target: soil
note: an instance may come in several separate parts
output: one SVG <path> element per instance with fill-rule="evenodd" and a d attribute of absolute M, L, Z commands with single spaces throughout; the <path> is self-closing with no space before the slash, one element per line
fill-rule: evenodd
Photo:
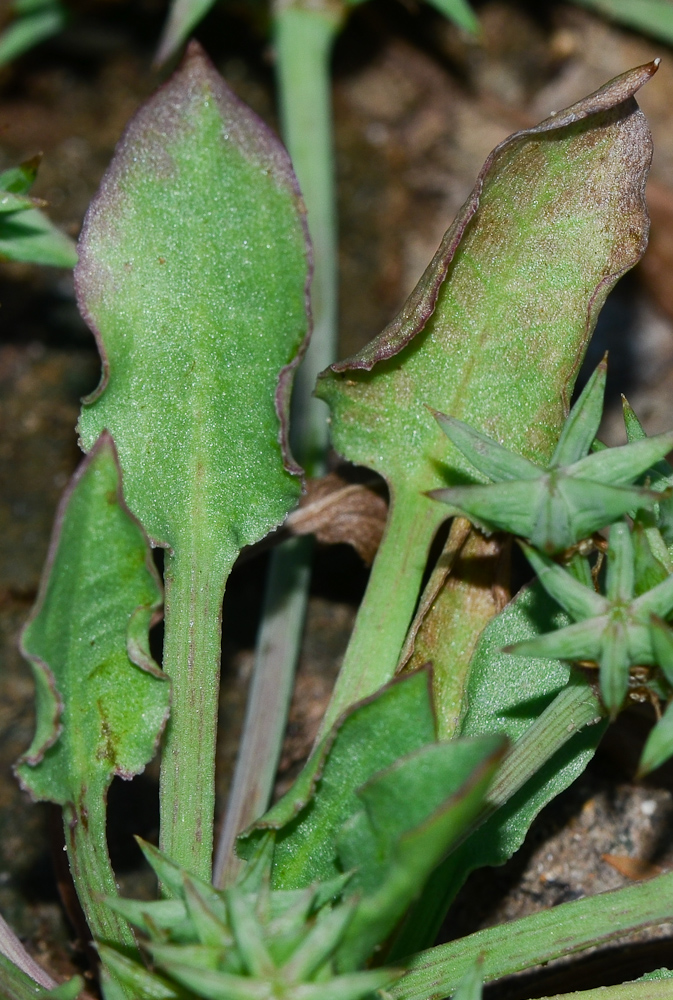
<path fill-rule="evenodd" d="M 373 0 L 355 10 L 334 54 L 334 105 L 340 221 L 341 354 L 351 353 L 380 331 L 413 287 L 492 147 L 508 134 L 581 97 L 621 71 L 660 55 L 668 56 L 640 101 L 651 122 L 656 150 L 651 182 L 652 240 L 644 262 L 618 286 L 602 314 L 587 365 L 610 347 L 610 403 L 603 434 L 611 441 L 622 440 L 618 392 L 625 392 L 650 433 L 673 426 L 673 299 L 667 279 L 673 251 L 673 59 L 664 47 L 565 4 L 478 3 L 484 39 L 474 44 L 427 7 Z M 34 599 L 58 497 L 80 457 L 74 432 L 79 398 L 95 386 L 100 371 L 92 338 L 76 310 L 70 273 L 3 262 L 0 266 L 0 644 L 0 910 L 39 960 L 57 977 L 70 972 L 78 947 L 58 895 L 50 856 L 57 841 L 48 808 L 31 804 L 12 779 L 11 764 L 30 741 L 33 725 L 32 680 L 16 649 L 19 632 Z M 42 150 L 44 158 L 34 193 L 48 201 L 50 216 L 74 237 L 127 118 L 160 81 L 150 62 L 165 12 L 164 0 L 80 0 L 67 31 L 0 72 L 0 170 Z M 673 769 L 663 768 L 642 784 L 632 777 L 651 720 L 641 708 L 622 716 L 583 777 L 539 816 L 521 852 L 505 868 L 472 876 L 443 931 L 446 938 L 613 887 L 673 866 Z M 279 790 L 286 787 L 308 752 L 340 662 L 368 573 L 354 551 L 339 547 L 318 549 L 305 640 L 279 776 Z M 235 569 L 225 600 L 220 744 L 218 754 L 218 808 L 223 808 L 240 732 L 267 557 L 263 553 Z M 196 32 L 233 88 L 275 126 L 272 54 L 261 27 L 232 6 L 218 5 Z M 527 976 L 490 988 L 487 996 L 510 1000 L 618 981 L 670 962 L 670 926 L 648 939 L 544 974 L 544 979 Z M 123 891 L 138 895 L 150 889 L 130 834 L 156 837 L 156 770 L 152 766 L 140 780 L 112 786 L 112 814 L 121 817 L 109 831 L 113 857 Z"/>

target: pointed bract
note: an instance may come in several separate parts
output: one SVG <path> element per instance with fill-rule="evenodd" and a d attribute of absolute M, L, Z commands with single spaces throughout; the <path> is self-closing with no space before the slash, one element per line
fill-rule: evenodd
<path fill-rule="evenodd" d="M 575 624 L 507 647 L 505 651 L 515 655 L 564 659 L 598 664 L 600 671 L 600 689 L 605 705 L 613 718 L 621 708 L 628 691 L 630 667 L 658 665 L 669 683 L 673 682 L 673 635 L 662 620 L 673 611 L 673 574 L 634 599 L 636 579 L 636 554 L 626 522 L 619 522 L 611 527 L 608 552 L 607 597 L 602 597 L 558 564 L 522 543 L 522 547 L 548 593 L 575 619 Z"/>
<path fill-rule="evenodd" d="M 673 430 L 650 438 L 613 448 L 609 448 L 589 455 L 570 466 L 566 469 L 567 474 L 589 479 L 593 481 L 614 485 L 624 485 L 632 482 L 653 465 L 660 460 L 673 449 Z"/>
<path fill-rule="evenodd" d="M 514 655 L 555 659 L 597 661 L 600 655 L 602 630 L 607 623 L 607 618 L 603 619 L 595 618 L 573 624 L 553 632 L 506 647 L 504 651 Z"/>
<path fill-rule="evenodd" d="M 562 467 L 570 465 L 589 453 L 601 422 L 607 375 L 607 353 L 595 369 L 571 411 L 564 425 L 557 445 L 550 463 L 550 467 Z"/>
<path fill-rule="evenodd" d="M 600 688 L 602 699 L 612 718 L 614 719 L 622 705 L 628 689 L 629 671 L 630 664 L 627 640 L 627 630 L 626 623 L 615 619 L 611 619 L 603 632 L 600 657 Z"/>
<path fill-rule="evenodd" d="M 577 621 L 606 614 L 609 608 L 609 603 L 605 598 L 580 583 L 559 565 L 546 556 L 537 552 L 525 543 L 521 543 L 521 548 L 538 575 L 542 584 L 550 595 Z"/>
<path fill-rule="evenodd" d="M 430 491 L 427 495 L 457 509 L 482 529 L 506 531 L 527 539 L 537 548 L 551 554 L 563 551 L 638 508 L 651 508 L 662 499 L 658 492 L 629 485 L 673 446 L 673 432 L 614 449 L 600 449 L 589 455 L 600 422 L 605 383 L 606 363 L 604 359 L 595 371 L 564 424 L 556 450 L 547 469 L 538 466 L 455 418 L 435 412 L 436 419 L 453 444 L 476 469 L 491 480 L 491 485 L 458 486 Z"/>
<path fill-rule="evenodd" d="M 474 429 L 456 418 L 434 411 L 435 418 L 446 435 L 480 472 L 491 480 L 500 482 L 519 479 L 533 480 L 539 477 L 541 471 L 539 466 L 510 451 L 485 434 Z"/>
<path fill-rule="evenodd" d="M 607 560 L 607 583 L 606 590 L 608 601 L 616 603 L 626 603 L 632 600 L 634 591 L 634 552 L 628 525 L 624 522 L 618 522 L 611 527 Z"/>
<path fill-rule="evenodd" d="M 673 700 L 668 706 L 664 714 L 651 731 L 642 753 L 638 771 L 638 778 L 642 778 L 660 766 L 673 756 Z"/>

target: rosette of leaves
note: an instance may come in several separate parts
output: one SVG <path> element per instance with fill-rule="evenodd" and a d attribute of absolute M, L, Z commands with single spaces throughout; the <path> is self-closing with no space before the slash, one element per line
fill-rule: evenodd
<path fill-rule="evenodd" d="M 137 1000 L 185 1000 L 198 997 L 207 1000 L 266 1000 L 275 997 L 291 1000 L 358 1000 L 398 979 L 398 971 L 384 968 L 336 975 L 334 958 L 355 912 L 355 902 L 333 903 L 349 879 L 346 875 L 299 890 L 270 890 L 270 876 L 273 835 L 268 833 L 237 886 L 221 892 L 187 873 L 150 845 L 141 844 L 144 854 L 172 898 L 151 902 L 111 899 L 108 904 L 142 932 L 149 966 L 143 966 L 119 949 L 98 945 L 108 967 Z M 115 986 L 105 992 L 108 1000 L 116 1000 Z"/>
<path fill-rule="evenodd" d="M 603 700 L 613 718 L 621 708 L 628 691 L 630 681 L 651 691 L 654 697 L 669 696 L 673 682 L 673 635 L 664 621 L 673 611 L 673 575 L 668 575 L 658 584 L 639 593 L 638 560 L 632 535 L 626 522 L 619 522 L 611 527 L 607 560 L 606 586 L 604 595 L 578 581 L 564 568 L 526 544 L 522 546 L 542 585 L 574 620 L 571 625 L 509 647 L 506 651 L 514 654 L 564 659 L 599 665 L 600 673 L 600 689 Z M 631 678 L 632 667 L 659 667 L 659 672 Z M 642 536 L 636 545 L 647 544 Z"/>
<path fill-rule="evenodd" d="M 187 873 L 157 850 L 144 844 L 143 850 L 170 898 L 151 903 L 110 897 L 108 906 L 144 934 L 148 967 L 122 947 L 99 944 L 100 956 L 116 982 L 106 986 L 106 1000 L 164 998 L 219 1000 L 356 1000 L 395 981 L 399 973 L 387 967 L 363 972 L 442 859 L 456 847 L 486 812 L 488 792 L 508 745 L 498 734 L 436 743 L 428 668 L 392 682 L 375 696 L 360 703 L 337 724 L 327 744 L 316 751 L 300 782 L 238 840 L 238 852 L 248 861 L 236 883 L 221 892 Z"/>
<path fill-rule="evenodd" d="M 508 449 L 485 434 L 450 416 L 436 412 L 436 419 L 450 440 L 488 483 L 444 488 L 431 491 L 430 496 L 454 507 L 477 525 L 489 531 L 506 531 L 528 540 L 534 548 L 552 554 L 563 552 L 634 510 L 654 507 L 662 493 L 633 483 L 673 448 L 673 432 L 632 440 L 625 446 L 591 452 L 602 416 L 608 362 L 603 359 L 570 412 L 549 465 L 544 467 Z"/>

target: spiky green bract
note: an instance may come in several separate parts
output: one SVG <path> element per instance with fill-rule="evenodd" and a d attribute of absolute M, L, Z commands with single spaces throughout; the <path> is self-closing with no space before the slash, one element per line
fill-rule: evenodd
<path fill-rule="evenodd" d="M 348 876 L 300 890 L 272 890 L 269 882 L 273 835 L 267 833 L 236 886 L 222 892 L 182 871 L 160 852 L 146 844 L 141 847 L 160 880 L 170 886 L 174 898 L 150 903 L 112 898 L 108 903 L 147 936 L 144 946 L 151 959 L 150 968 L 130 959 L 123 951 L 99 944 L 101 955 L 136 1000 L 332 1000 L 358 1000 L 390 984 L 401 974 L 391 969 L 336 974 L 335 957 L 354 915 L 354 902 L 337 902 Z"/>
<path fill-rule="evenodd" d="M 601 420 L 607 367 L 604 359 L 598 366 L 568 417 L 549 465 L 541 466 L 505 448 L 493 439 L 452 417 L 436 413 L 437 422 L 452 442 L 490 484 L 452 487 L 430 491 L 429 495 L 456 508 L 475 523 L 489 530 L 504 530 L 529 540 L 534 547 L 550 554 L 563 551 L 636 508 L 652 507 L 661 497 L 651 490 L 629 485 L 673 448 L 673 432 L 633 442 L 625 446 L 589 454 Z"/>
<path fill-rule="evenodd" d="M 39 208 L 45 203 L 27 196 L 35 179 L 40 157 L 35 157 L 16 168 L 12 168 L 0 173 L 0 258 L 38 264 L 69 268 L 74 267 L 77 262 L 77 253 L 73 241 L 54 226 Z M 0 65 L 2 65 L 2 48 L 7 31 L 0 39 Z M 20 22 L 12 27 L 18 27 Z"/>
<path fill-rule="evenodd" d="M 485 810 L 487 793 L 505 751 L 507 741 L 496 735 L 428 744 L 395 761 L 354 792 L 350 771 L 357 760 L 351 736 L 349 758 L 335 739 L 336 762 L 328 754 L 312 798 L 293 820 L 291 802 L 281 806 L 288 816 L 287 828 L 276 833 L 264 828 L 247 841 L 248 864 L 235 887 L 220 892 L 190 876 L 155 849 L 144 846 L 145 854 L 173 898 L 152 903 L 111 899 L 108 905 L 150 937 L 146 946 L 161 981 L 156 990 L 179 984 L 192 996 L 249 1000 L 288 996 L 303 1000 L 328 998 L 353 1000 L 391 980 L 396 973 L 379 969 L 380 976 L 359 972 L 389 935 L 443 857 L 465 836 Z M 274 841 L 279 836 L 292 844 L 293 833 L 299 829 L 298 850 L 306 843 L 306 828 L 322 828 L 344 876 L 333 862 L 334 877 L 317 884 L 298 879 L 287 857 L 274 858 Z M 103 953 L 115 974 L 144 1000 L 151 976 L 121 955 Z M 427 677 L 417 673 L 390 687 L 393 694 L 428 694 Z M 285 878 L 289 888 L 272 887 L 272 864 Z M 365 713 L 375 732 L 387 713 Z M 314 868 L 330 871 L 329 856 Z"/>
<path fill-rule="evenodd" d="M 337 953 L 337 969 L 346 972 L 361 968 L 390 933 L 420 892 L 436 866 L 467 834 L 486 806 L 486 794 L 505 750 L 506 740 L 490 734 L 474 738 L 436 743 L 428 669 L 403 676 L 348 713 L 328 743 L 320 749 L 291 792 L 239 839 L 239 853 L 251 858 L 270 829 L 276 830 L 272 880 L 276 888 L 297 889 L 309 886 L 314 878 L 329 879 L 346 870 L 354 873 L 343 894 L 356 908 Z"/>
<path fill-rule="evenodd" d="M 36 606 L 23 632 L 21 648 L 32 667 L 36 683 L 37 714 L 35 738 L 15 769 L 22 784 L 37 799 L 62 804 L 68 857 L 75 884 L 91 928 L 98 937 L 134 945 L 128 926 L 101 905 L 99 897 L 116 891 L 107 851 L 105 813 L 106 793 L 114 775 L 129 778 L 141 772 L 154 755 L 169 710 L 170 686 L 149 653 L 148 629 L 161 604 L 161 590 L 146 537 L 123 503 L 120 472 L 112 439 L 104 433 L 83 462 L 59 508 L 54 535 Z"/>
<path fill-rule="evenodd" d="M 665 564 L 669 572 L 673 570 L 671 557 L 673 553 L 673 496 L 670 491 L 673 486 L 673 469 L 667 461 L 661 460 L 645 471 L 639 482 L 660 493 L 665 493 L 650 511 L 638 511 L 638 518 L 646 529 L 651 546 L 657 558 Z M 644 429 L 627 400 L 623 396 L 623 412 L 628 442 L 640 441 L 646 438 Z"/>
<path fill-rule="evenodd" d="M 638 777 L 642 778 L 666 762 L 673 754 L 673 700 L 668 705 L 663 715 L 657 722 L 648 737 L 639 762 Z"/>
<path fill-rule="evenodd" d="M 557 631 L 508 647 L 506 651 L 518 655 L 595 662 L 600 667 L 600 689 L 603 700 L 612 717 L 620 710 L 628 689 L 630 667 L 638 665 L 659 665 L 666 675 L 670 670 L 666 627 L 659 619 L 667 617 L 673 609 L 673 575 L 635 598 L 635 567 L 634 550 L 629 529 L 625 522 L 619 522 L 610 529 L 605 597 L 579 582 L 558 564 L 524 544 L 523 549 L 546 590 L 569 614 L 574 623 Z"/>

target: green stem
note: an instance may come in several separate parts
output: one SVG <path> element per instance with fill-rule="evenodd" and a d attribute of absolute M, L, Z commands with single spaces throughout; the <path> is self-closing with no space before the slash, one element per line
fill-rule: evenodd
<path fill-rule="evenodd" d="M 450 996 L 476 960 L 482 955 L 484 981 L 488 982 L 612 940 L 634 931 L 673 920 L 673 872 L 636 885 L 572 902 L 485 930 L 418 954 L 409 961 L 407 973 L 385 992 L 394 1000 L 433 1000 Z"/>
<path fill-rule="evenodd" d="M 221 646 L 221 610 L 226 580 L 235 559 L 235 552 L 220 560 L 213 560 L 212 547 L 205 543 L 165 557 L 165 613 L 164 668 L 172 683 L 171 715 L 167 727 L 162 757 L 160 787 L 161 847 L 173 861 L 201 879 L 211 881 L 215 787 L 215 758 Z"/>
<path fill-rule="evenodd" d="M 403 495 L 393 498 L 385 534 L 373 565 L 365 596 L 359 610 L 354 629 L 318 739 L 322 737 L 341 714 L 352 704 L 369 696 L 393 678 L 407 632 L 419 595 L 429 549 L 437 529 L 446 515 L 436 505 L 426 504 L 419 515 L 418 503 Z"/>
<path fill-rule="evenodd" d="M 312 538 L 295 538 L 286 542 L 276 550 L 268 573 L 261 627 L 258 634 L 252 682 L 235 773 L 222 831 L 218 844 L 213 881 L 220 888 L 233 883 L 242 863 L 233 854 L 236 836 L 264 812 L 270 800 L 282 744 L 292 690 L 292 685 L 305 619 L 311 566 Z"/>
<path fill-rule="evenodd" d="M 78 897 L 94 940 L 119 946 L 136 953 L 136 942 L 127 921 L 105 904 L 105 899 L 119 895 L 108 852 L 106 834 L 106 807 L 104 790 L 89 788 L 88 793 L 77 805 L 67 804 L 63 807 L 63 820 L 66 846 L 71 873 Z M 120 986 L 124 993 L 132 1000 L 132 996 Z"/>
<path fill-rule="evenodd" d="M 606 713 L 592 688 L 580 674 L 572 673 L 568 686 L 562 690 L 511 749 L 501 765 L 487 796 L 485 806 L 474 827 L 468 832 L 467 837 L 487 821 L 517 792 L 571 739 L 582 729 L 604 718 Z M 465 871 L 464 860 L 456 851 L 443 862 L 402 924 L 387 956 L 387 961 L 394 963 L 425 946 L 436 937 L 449 908 L 469 872 Z"/>
<path fill-rule="evenodd" d="M 593 688 L 579 674 L 572 674 L 568 686 L 564 688 L 516 743 L 501 765 L 487 797 L 491 813 L 506 802 L 580 730 L 605 718 L 605 711 Z"/>
<path fill-rule="evenodd" d="M 293 400 L 294 432 L 298 457 L 310 476 L 322 472 L 328 438 L 327 411 L 324 403 L 312 396 L 317 374 L 335 360 L 337 349 L 337 311 L 338 267 L 330 66 L 331 50 L 342 20 L 338 6 L 317 3 L 309 9 L 278 3 L 274 20 L 279 96 L 283 133 L 307 208 L 309 228 L 314 251 L 314 268 L 311 289 L 311 304 L 314 324 L 311 342 L 296 379 Z"/>
<path fill-rule="evenodd" d="M 560 994 L 540 999 L 544 1000 L 671 1000 L 673 996 L 673 980 L 669 979 L 631 982 L 609 987 L 599 987 L 591 990 L 574 992 L 566 994 Z"/>

